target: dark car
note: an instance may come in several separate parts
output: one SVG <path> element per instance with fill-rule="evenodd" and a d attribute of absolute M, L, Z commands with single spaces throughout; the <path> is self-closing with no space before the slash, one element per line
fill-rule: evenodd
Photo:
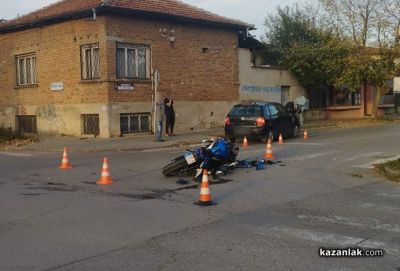
<path fill-rule="evenodd" d="M 237 138 L 242 138 L 245 136 L 249 138 L 257 138 L 266 141 L 271 133 L 272 133 L 274 140 L 278 139 L 280 132 L 284 138 L 298 136 L 300 128 L 300 124 L 299 120 L 292 111 L 288 111 L 285 107 L 278 103 L 270 102 L 253 102 L 251 103 L 243 103 L 234 105 L 228 114 L 225 120 L 225 136 L 231 140 L 235 140 Z"/>

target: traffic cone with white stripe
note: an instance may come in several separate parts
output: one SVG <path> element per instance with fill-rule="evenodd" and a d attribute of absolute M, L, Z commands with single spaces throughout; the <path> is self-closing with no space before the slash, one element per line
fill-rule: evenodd
<path fill-rule="evenodd" d="M 248 147 L 248 143 L 246 135 L 243 140 L 243 146 L 241 147 L 246 148 Z"/>
<path fill-rule="evenodd" d="M 273 152 L 272 149 L 272 141 L 270 137 L 268 140 L 268 142 L 266 148 L 266 152 L 264 158 L 267 160 L 273 160 L 274 158 Z"/>
<path fill-rule="evenodd" d="M 65 147 L 64 146 L 62 161 L 59 167 L 61 169 L 71 169 L 72 167 L 70 163 L 69 162 L 68 156 L 67 153 L 67 148 Z"/>
<path fill-rule="evenodd" d="M 282 134 L 280 134 L 279 137 L 278 143 L 281 144 L 285 143 L 283 141 L 283 139 Z"/>
<path fill-rule="evenodd" d="M 201 188 L 199 199 L 200 200 L 194 203 L 201 206 L 207 206 L 216 205 L 216 203 L 211 200 L 211 196 L 209 187 L 208 176 L 208 172 L 205 168 L 203 171 L 203 172 Z"/>
<path fill-rule="evenodd" d="M 307 140 L 308 139 L 308 135 L 307 130 L 304 130 L 304 140 Z"/>
<path fill-rule="evenodd" d="M 104 157 L 102 171 L 100 180 L 96 182 L 99 185 L 108 185 L 113 183 L 111 176 L 110 177 L 109 166 L 108 161 L 106 157 Z"/>

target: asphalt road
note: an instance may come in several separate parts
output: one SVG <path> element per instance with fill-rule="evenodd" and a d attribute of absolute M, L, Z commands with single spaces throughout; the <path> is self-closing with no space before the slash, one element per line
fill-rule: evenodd
<path fill-rule="evenodd" d="M 224 177 L 220 183 L 211 186 L 211 195 L 218 205 L 211 207 L 199 207 L 192 204 L 199 196 L 199 189 L 192 187 L 194 183 L 183 186 L 176 183 L 177 178 L 164 178 L 160 168 L 182 153 L 181 149 L 95 153 L 69 153 L 69 159 L 74 168 L 67 171 L 58 170 L 61 154 L 30 152 L 0 152 L 0 270 L 60 270 L 305 270 L 398 270 L 400 266 L 400 186 L 376 175 L 369 167 L 381 159 L 393 158 L 400 154 L 400 125 L 381 126 L 334 130 L 311 133 L 308 142 L 300 138 L 287 140 L 284 145 L 273 144 L 273 151 L 280 164 L 269 166 L 264 170 L 240 169 Z M 319 248 L 349 248 L 384 249 L 384 257 L 319 257 Z M 111 174 L 115 182 L 109 186 L 94 185 L 100 177 L 103 156 L 109 157 Z M 264 145 L 251 141 L 249 148 L 241 151 L 239 159 L 262 158 L 265 152 Z"/>

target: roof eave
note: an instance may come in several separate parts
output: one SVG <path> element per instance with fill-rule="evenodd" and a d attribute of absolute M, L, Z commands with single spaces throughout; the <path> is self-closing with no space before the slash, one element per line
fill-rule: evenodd
<path fill-rule="evenodd" d="M 108 12 L 121 14 L 126 15 L 136 15 L 144 17 L 150 17 L 154 18 L 154 16 L 160 19 L 171 20 L 181 22 L 189 22 L 197 24 L 221 27 L 238 30 L 246 29 L 251 30 L 255 30 L 254 25 L 246 24 L 234 23 L 218 21 L 214 21 L 203 19 L 199 19 L 191 18 L 183 16 L 173 15 L 156 12 L 152 12 L 122 8 L 107 6 L 102 6 L 98 7 L 94 7 L 97 14 L 104 14 Z M 0 25 L 0 33 L 7 33 L 25 30 L 28 29 L 57 23 L 73 19 L 83 18 L 92 16 L 93 12 L 93 8 L 89 8 L 91 9 L 87 9 L 75 12 L 45 18 L 33 21 L 21 23 L 17 23 L 9 26 L 1 27 Z"/>
<path fill-rule="evenodd" d="M 186 22 L 199 24 L 206 25 L 224 27 L 239 30 L 247 29 L 254 30 L 254 25 L 247 24 L 243 23 L 243 24 L 233 22 L 213 21 L 214 20 L 200 19 L 192 18 L 183 16 L 167 14 L 164 13 L 147 11 L 129 9 L 116 7 L 109 7 L 108 11 L 119 14 L 126 15 L 135 15 L 145 17 L 149 17 L 153 18 L 156 17 L 160 19 L 169 20 L 180 22 Z"/>
<path fill-rule="evenodd" d="M 42 26 L 58 23 L 69 20 L 74 19 L 85 18 L 93 16 L 93 8 L 89 8 L 91 9 L 87 9 L 74 12 L 55 16 L 45 18 L 33 21 L 18 23 L 9 26 L 1 27 L 0 25 L 0 33 L 6 33 L 15 32 Z M 96 7 L 96 13 L 101 12 L 105 7 Z"/>

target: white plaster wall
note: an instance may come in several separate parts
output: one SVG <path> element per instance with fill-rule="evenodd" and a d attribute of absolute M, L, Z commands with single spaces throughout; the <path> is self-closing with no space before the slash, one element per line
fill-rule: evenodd
<path fill-rule="evenodd" d="M 305 90 L 299 83 L 295 77 L 286 70 L 277 68 L 265 67 L 253 67 L 251 61 L 251 52 L 247 49 L 238 49 L 239 59 L 239 77 L 240 83 L 239 92 L 241 100 L 249 100 L 249 99 L 270 101 L 275 102 L 281 102 L 281 97 L 280 86 L 289 86 L 290 88 L 289 94 L 291 100 L 304 95 L 305 97 Z"/>
<path fill-rule="evenodd" d="M 16 113 L 18 109 L 17 107 L 7 106 L 0 108 L 0 126 L 7 128 L 12 127 L 10 128 L 15 129 L 15 119 Z"/>
<path fill-rule="evenodd" d="M 148 113 L 152 114 L 153 108 L 152 103 L 148 102 L 139 102 L 137 103 L 92 104 L 49 105 L 37 106 L 24 105 L 17 108 L 9 107 L 0 108 L 0 126 L 16 128 L 16 115 L 36 115 L 37 123 L 37 129 L 39 134 L 52 134 L 76 136 L 82 136 L 83 126 L 81 116 L 83 114 L 99 114 L 99 118 L 100 132 L 99 137 L 103 138 L 120 136 L 120 113 Z M 175 132 L 179 133 L 205 129 L 223 126 L 227 114 L 231 108 L 236 102 L 193 102 L 175 101 L 174 106 L 176 114 Z"/>
<path fill-rule="evenodd" d="M 175 132 L 179 133 L 210 128 L 223 126 L 227 114 L 231 108 L 237 102 L 196 102 L 174 101 L 174 107 L 176 115 Z M 147 112 L 152 114 L 153 108 L 151 103 L 117 103 L 111 105 L 111 136 L 118 136 L 120 133 L 120 113 L 145 113 Z"/>

